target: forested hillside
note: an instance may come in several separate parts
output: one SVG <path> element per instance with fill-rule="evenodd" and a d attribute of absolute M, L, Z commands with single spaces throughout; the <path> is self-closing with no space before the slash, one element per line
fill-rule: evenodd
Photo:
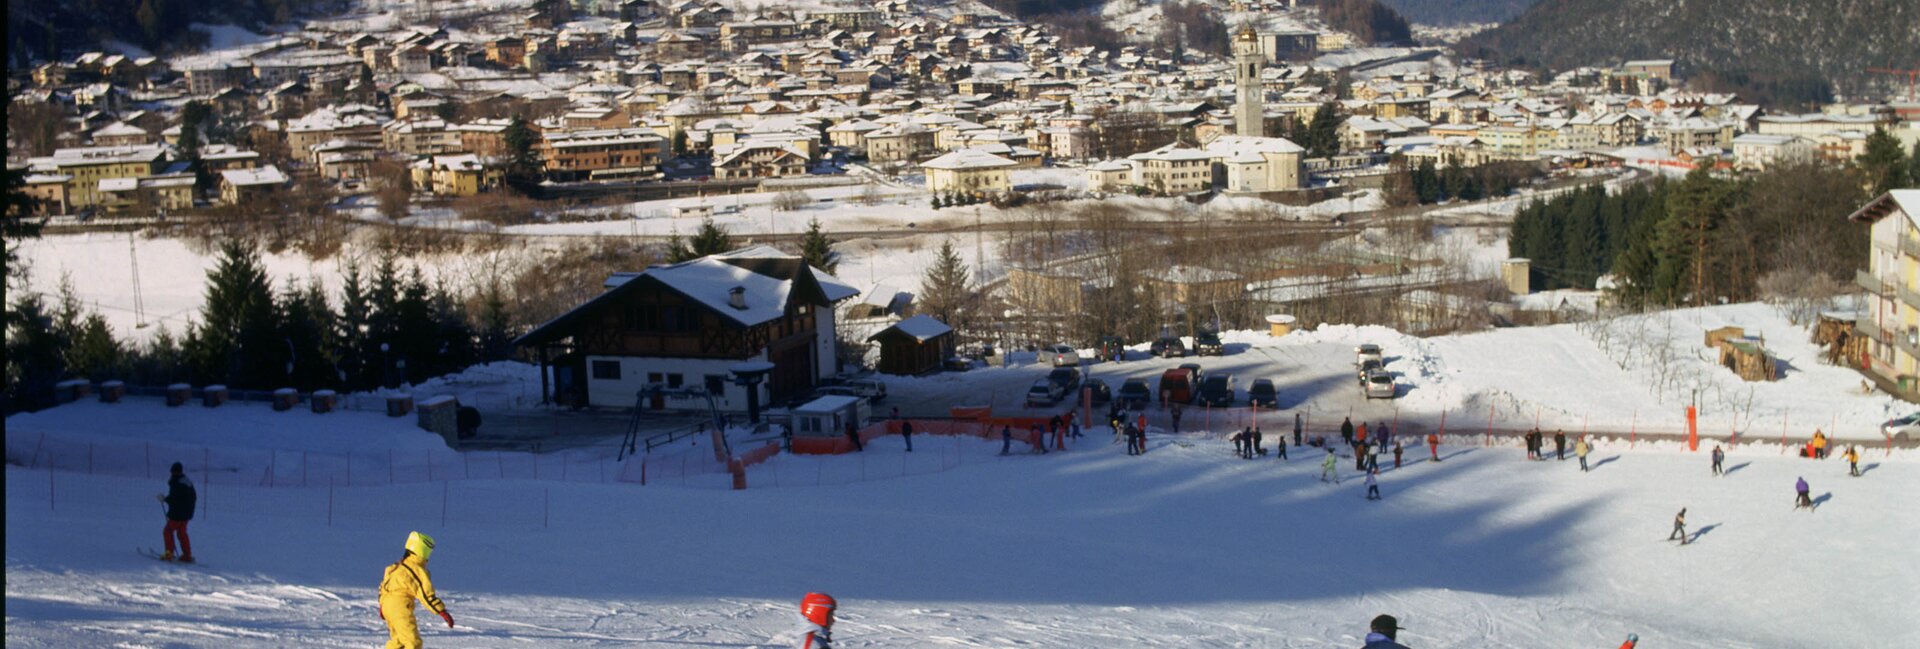
<path fill-rule="evenodd" d="M 1430 25 L 1454 25 L 1476 23 L 1499 23 L 1518 15 L 1539 0 L 1382 0 L 1399 14 L 1411 22 Z"/>
<path fill-rule="evenodd" d="M 1831 0 L 1819 3 L 1794 0 L 1544 0 L 1498 28 L 1472 36 L 1460 46 L 1467 53 L 1505 63 L 1556 70 L 1642 58 L 1674 58 L 1685 76 L 1703 89 L 1738 92 L 1748 99 L 1777 104 L 1801 104 L 1827 100 L 1831 91 L 1851 93 L 1867 90 L 1872 83 L 1891 88 L 1890 82 L 1864 73 L 1871 66 L 1909 67 L 1920 58 L 1920 3 L 1909 0 Z"/>
<path fill-rule="evenodd" d="M 29 56 L 42 61 L 71 51 L 98 49 L 103 42 L 116 41 L 158 51 L 194 46 L 190 23 L 231 23 L 249 26 L 290 21 L 293 17 L 338 4 L 337 0 L 77 0 L 53 2 L 34 0 L 8 0 L 8 46 L 11 65 L 24 64 Z"/>

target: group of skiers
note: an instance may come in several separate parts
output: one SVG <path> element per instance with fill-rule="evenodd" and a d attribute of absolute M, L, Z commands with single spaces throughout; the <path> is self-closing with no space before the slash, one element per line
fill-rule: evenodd
<path fill-rule="evenodd" d="M 1537 427 L 1528 431 L 1523 438 L 1527 452 L 1527 458 L 1533 460 L 1542 460 L 1546 459 L 1544 455 L 1545 434 Z M 1564 461 L 1567 445 L 1567 437 L 1563 430 L 1557 430 L 1553 435 L 1556 459 Z"/>

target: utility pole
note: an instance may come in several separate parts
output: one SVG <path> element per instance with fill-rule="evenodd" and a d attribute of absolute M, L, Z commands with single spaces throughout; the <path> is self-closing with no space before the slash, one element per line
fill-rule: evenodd
<path fill-rule="evenodd" d="M 144 308 L 140 283 L 140 275 L 137 262 L 137 250 L 135 233 L 129 231 L 129 251 L 131 270 L 131 284 L 134 302 L 134 310 L 136 318 L 136 329 L 141 329 L 149 325 L 144 318 Z"/>

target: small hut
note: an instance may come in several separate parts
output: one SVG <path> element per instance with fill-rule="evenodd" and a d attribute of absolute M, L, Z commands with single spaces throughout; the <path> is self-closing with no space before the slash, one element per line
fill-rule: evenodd
<path fill-rule="evenodd" d="M 938 370 L 943 360 L 954 353 L 953 329 L 936 319 L 925 315 L 917 315 L 902 320 L 870 336 L 867 340 L 880 344 L 880 360 L 876 368 L 881 373 L 901 375 L 918 375 Z"/>
<path fill-rule="evenodd" d="M 1762 340 L 1751 338 L 1729 338 L 1721 341 L 1718 347 L 1720 351 L 1720 363 L 1734 372 L 1745 381 L 1772 381 L 1778 378 L 1776 361 L 1765 349 Z"/>
<path fill-rule="evenodd" d="M 1831 365 L 1852 367 L 1856 365 L 1856 360 L 1862 358 L 1867 352 L 1868 338 L 1856 334 L 1855 329 L 1856 314 L 1848 312 L 1831 312 L 1821 312 L 1813 332 L 1812 342 L 1823 347 L 1826 360 Z"/>
<path fill-rule="evenodd" d="M 1727 326 L 1710 330 L 1705 333 L 1705 346 L 1711 348 L 1720 347 L 1722 342 L 1729 339 L 1741 339 L 1746 337 L 1742 327 Z"/>

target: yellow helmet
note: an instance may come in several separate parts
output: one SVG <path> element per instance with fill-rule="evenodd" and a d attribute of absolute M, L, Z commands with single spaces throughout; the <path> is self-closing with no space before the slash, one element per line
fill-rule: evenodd
<path fill-rule="evenodd" d="M 405 549 L 425 561 L 429 558 L 435 546 L 435 542 L 431 536 L 414 530 L 408 537 L 405 544 Z"/>

